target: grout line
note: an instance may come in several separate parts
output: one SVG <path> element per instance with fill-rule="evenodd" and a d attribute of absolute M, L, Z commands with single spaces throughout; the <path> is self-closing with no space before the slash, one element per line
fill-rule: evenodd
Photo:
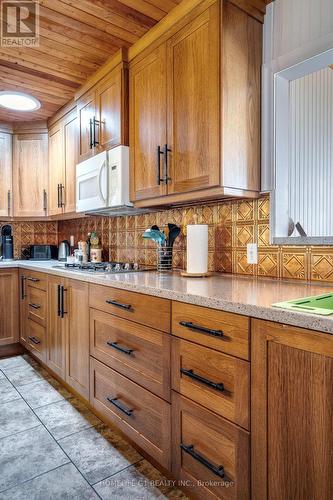
<path fill-rule="evenodd" d="M 122 469 L 96 482 L 91 484 L 91 485 L 94 489 L 94 485 L 95 486 L 101 482 L 106 480 L 126 470 L 135 465 L 136 465 L 144 460 L 145 460 L 143 456 L 141 459 L 133 463 L 128 465 Z"/>
<path fill-rule="evenodd" d="M 31 427 L 15 432 L 12 433 L 5 436 L 0 437 L 0 441 L 4 439 L 18 435 L 36 428 L 41 426 L 39 422 L 38 425 L 33 425 L 35 426 Z"/>
<path fill-rule="evenodd" d="M 57 440 L 56 439 L 57 443 L 62 440 L 67 439 L 67 438 L 84 431 L 87 431 L 91 429 L 97 429 L 95 428 L 102 424 L 101 423 L 101 422 L 94 425 L 89 426 L 91 427 L 86 427 L 76 431 L 72 433 L 62 437 Z"/>

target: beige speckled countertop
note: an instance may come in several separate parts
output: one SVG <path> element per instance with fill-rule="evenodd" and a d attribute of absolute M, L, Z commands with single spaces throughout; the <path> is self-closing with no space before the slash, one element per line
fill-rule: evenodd
<path fill-rule="evenodd" d="M 0 268 L 16 267 L 28 269 L 99 284 L 147 294 L 236 313 L 258 318 L 297 326 L 333 334 L 333 315 L 327 317 L 298 312 L 284 310 L 271 307 L 272 303 L 315 295 L 324 294 L 333 290 L 333 285 L 311 284 L 293 281 L 285 281 L 262 278 L 254 278 L 223 274 L 216 274 L 211 277 L 202 279 L 181 277 L 179 273 L 175 272 L 169 275 L 162 275 L 155 272 L 143 272 L 106 275 L 93 275 L 86 272 L 69 271 L 64 268 L 54 268 L 53 266 L 61 264 L 55 261 L 38 262 L 34 261 L 20 261 L 0 262 Z"/>

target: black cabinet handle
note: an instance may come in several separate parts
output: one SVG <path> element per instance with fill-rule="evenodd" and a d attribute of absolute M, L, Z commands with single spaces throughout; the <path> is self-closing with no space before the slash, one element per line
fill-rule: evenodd
<path fill-rule="evenodd" d="M 223 331 L 221 330 L 210 329 L 199 325 L 195 325 L 193 322 L 180 321 L 179 324 L 192 330 L 203 333 L 213 336 L 218 337 L 223 337 L 224 335 Z"/>
<path fill-rule="evenodd" d="M 224 466 L 216 466 L 210 462 L 205 458 L 194 450 L 194 445 L 186 445 L 182 443 L 181 442 L 180 447 L 181 449 L 203 465 L 216 475 L 220 477 L 221 478 L 225 478 Z"/>
<path fill-rule="evenodd" d="M 157 184 L 160 185 L 164 180 L 165 179 L 161 178 L 161 155 L 165 154 L 164 153 L 161 149 L 161 147 L 159 146 L 157 146 Z"/>
<path fill-rule="evenodd" d="M 111 342 L 107 341 L 107 345 L 125 354 L 130 355 L 131 355 L 134 350 L 123 347 L 118 344 L 118 342 Z"/>
<path fill-rule="evenodd" d="M 107 397 L 106 400 L 112 404 L 128 416 L 132 416 L 134 410 L 126 407 L 120 403 L 118 402 L 118 398 L 113 398 Z"/>
<path fill-rule="evenodd" d="M 47 193 L 45 189 L 43 191 L 43 209 L 46 213 L 47 209 Z"/>
<path fill-rule="evenodd" d="M 213 382 L 195 373 L 192 369 L 188 370 L 181 367 L 180 371 L 182 374 L 187 376 L 214 389 L 222 392 L 225 390 L 224 385 L 223 383 L 219 383 Z"/>
<path fill-rule="evenodd" d="M 33 303 L 29 303 L 29 306 L 35 309 L 40 309 L 41 306 L 37 304 Z"/>
<path fill-rule="evenodd" d="M 41 342 L 38 338 L 30 336 L 28 338 L 30 339 L 28 340 L 32 340 L 30 341 L 37 345 L 38 344 L 42 343 Z"/>
<path fill-rule="evenodd" d="M 169 146 L 166 143 L 164 146 L 165 169 L 164 178 L 164 183 L 167 184 L 171 179 L 169 176 L 169 171 L 168 173 L 169 168 L 168 163 L 168 153 L 171 152 L 171 149 L 167 147 Z"/>
<path fill-rule="evenodd" d="M 60 285 L 57 285 L 57 316 L 60 317 L 61 315 L 61 296 Z"/>
<path fill-rule="evenodd" d="M 63 195 L 64 187 L 62 183 L 60 184 L 59 185 L 59 189 L 58 187 L 59 191 L 57 192 L 59 192 L 58 196 L 59 202 L 58 207 L 61 208 L 65 205 L 63 199 Z"/>
<path fill-rule="evenodd" d="M 99 145 L 99 141 L 97 140 L 96 139 L 96 126 L 100 127 L 100 123 L 94 116 L 93 121 L 93 146 Z"/>
<path fill-rule="evenodd" d="M 11 190 L 8 190 L 7 197 L 7 204 L 8 206 L 7 205 L 8 216 L 10 216 L 11 206 Z"/>
<path fill-rule="evenodd" d="M 58 184 L 57 187 L 57 207 L 60 208 L 60 184 Z"/>
<path fill-rule="evenodd" d="M 63 285 L 60 285 L 60 317 L 63 318 L 64 318 L 64 315 L 68 313 L 64 310 L 64 293 L 68 290 L 66 289 L 65 289 Z"/>
<path fill-rule="evenodd" d="M 106 303 L 110 304 L 123 309 L 129 310 L 131 309 L 131 305 L 130 304 L 126 304 L 118 302 L 112 299 L 108 299 L 107 301 L 106 299 Z"/>
<path fill-rule="evenodd" d="M 23 301 L 26 296 L 25 291 L 25 283 L 26 277 L 23 275 L 20 276 L 21 284 L 21 301 L 22 299 Z"/>
<path fill-rule="evenodd" d="M 89 149 L 92 149 L 93 147 L 93 121 L 91 117 L 89 120 Z"/>
<path fill-rule="evenodd" d="M 39 278 L 29 277 L 28 276 L 27 280 L 32 282 L 36 282 L 35 283 L 40 281 L 40 280 Z"/>

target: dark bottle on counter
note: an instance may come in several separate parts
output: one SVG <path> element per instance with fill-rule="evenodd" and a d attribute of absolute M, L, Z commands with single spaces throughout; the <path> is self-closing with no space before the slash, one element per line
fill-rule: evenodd
<path fill-rule="evenodd" d="M 90 256 L 91 240 L 90 242 L 91 233 L 88 233 L 87 240 L 86 239 L 87 247 L 87 258 L 89 262 L 90 260 Z"/>

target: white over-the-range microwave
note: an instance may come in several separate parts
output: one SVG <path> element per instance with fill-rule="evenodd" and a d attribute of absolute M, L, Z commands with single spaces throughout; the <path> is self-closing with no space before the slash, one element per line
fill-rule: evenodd
<path fill-rule="evenodd" d="M 135 212 L 140 212 L 143 210 L 135 209 L 129 199 L 129 146 L 119 146 L 109 150 L 98 154 L 76 165 L 76 212 L 91 213 L 96 213 L 102 215 L 122 215 Z"/>

